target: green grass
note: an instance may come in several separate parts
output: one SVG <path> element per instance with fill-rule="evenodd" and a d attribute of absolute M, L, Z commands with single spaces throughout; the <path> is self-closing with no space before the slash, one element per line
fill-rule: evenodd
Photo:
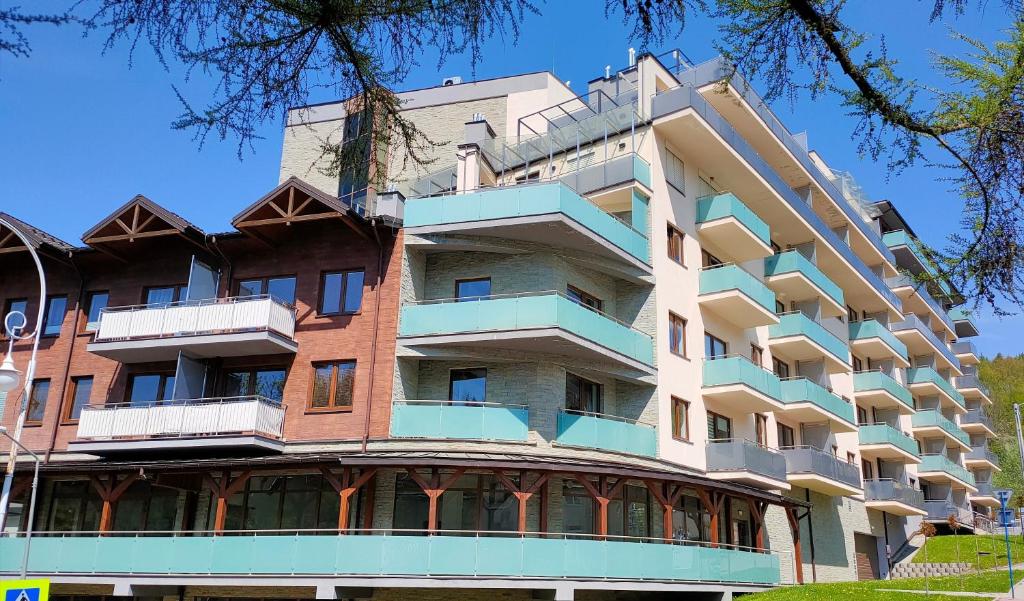
<path fill-rule="evenodd" d="M 956 591 L 986 593 L 1006 593 L 1009 589 L 1008 572 L 997 570 L 963 575 L 963 580 L 958 576 L 928 578 L 928 590 L 940 592 L 926 597 L 919 593 L 895 592 L 891 589 L 908 590 L 925 590 L 925 579 L 922 578 L 818 584 L 785 587 L 749 596 L 752 601 L 814 601 L 825 599 L 848 601 L 966 601 L 970 599 L 990 599 L 986 597 L 973 597 L 942 595 L 941 591 Z"/>
<path fill-rule="evenodd" d="M 963 575 L 962 580 L 960 576 L 953 576 L 933 577 L 928 579 L 928 589 L 940 591 L 959 591 L 1005 593 L 1010 589 L 1008 571 L 1000 570 L 994 570 L 967 574 Z M 907 579 L 896 579 L 874 583 L 880 589 L 925 590 L 925 578 L 909 578 Z"/>
<path fill-rule="evenodd" d="M 928 540 L 925 546 L 914 555 L 911 563 L 945 563 L 960 562 L 973 564 L 976 569 L 983 569 L 1006 566 L 1006 548 L 1002 535 L 945 535 L 934 537 Z M 1016 564 L 1024 559 L 1024 546 L 1019 537 L 1011 537 L 1011 550 Z M 957 551 L 959 545 L 959 561 Z"/>

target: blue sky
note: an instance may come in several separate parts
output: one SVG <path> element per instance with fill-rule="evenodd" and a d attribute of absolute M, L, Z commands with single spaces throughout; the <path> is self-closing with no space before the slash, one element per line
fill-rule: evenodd
<path fill-rule="evenodd" d="M 188 133 L 169 128 L 181 108 L 170 86 L 178 85 L 189 99 L 201 105 L 212 84 L 196 75 L 189 81 L 178 64 L 165 71 L 146 47 L 139 48 L 129 69 L 128 48 L 123 45 L 102 54 L 102 36 L 83 37 L 78 28 L 38 26 L 29 30 L 33 53 L 29 59 L 0 59 L 0 157 L 5 183 L 3 209 L 70 242 L 78 243 L 81 233 L 119 205 L 140 193 L 175 211 L 207 231 L 224 231 L 235 212 L 264 194 L 277 183 L 283 121 L 265 123 L 260 140 L 238 158 L 238 140 L 208 139 L 201 149 Z M 465 57 L 455 56 L 438 70 L 435 57 L 425 56 L 405 81 L 404 89 L 437 85 L 442 75 L 460 75 L 467 80 L 549 69 L 580 91 L 609 64 L 614 68 L 624 66 L 630 44 L 627 30 L 616 17 L 605 19 L 602 0 L 551 1 L 539 15 L 528 16 L 518 43 L 496 38 L 484 47 L 484 61 L 473 69 Z M 852 171 L 872 199 L 892 199 L 926 242 L 938 245 L 959 226 L 959 207 L 939 173 L 921 166 L 895 175 L 858 153 L 850 134 L 855 123 L 831 97 L 813 103 L 802 97 L 794 104 L 779 102 L 773 108 L 793 132 L 809 131 L 809 142 L 833 167 Z M 974 8 L 957 22 L 927 23 L 931 1 L 887 3 L 881 16 L 878 2 L 850 3 L 850 22 L 884 36 L 890 54 L 900 59 L 903 74 L 926 81 L 933 52 L 953 52 L 963 47 L 949 39 L 949 27 L 989 41 L 1006 21 L 997 2 L 979 14 Z M 996 318 L 986 313 L 975 318 L 984 334 L 977 342 L 986 355 L 1024 352 L 1024 317 Z M 697 62 L 714 57 L 715 26 L 706 19 L 692 17 L 684 34 L 653 51 L 679 47 Z M 310 102 L 335 99 L 328 91 L 320 91 Z M 52 0 L 38 4 L 63 5 Z M 877 23 L 893 24 L 879 30 Z"/>

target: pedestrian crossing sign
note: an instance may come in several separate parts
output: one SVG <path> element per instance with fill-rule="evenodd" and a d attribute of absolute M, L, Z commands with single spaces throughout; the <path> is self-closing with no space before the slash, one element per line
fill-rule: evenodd
<path fill-rule="evenodd" d="M 0 581 L 0 601 L 48 601 L 49 591 L 49 580 L 43 579 L 38 579 L 34 580 L 16 580 Z"/>

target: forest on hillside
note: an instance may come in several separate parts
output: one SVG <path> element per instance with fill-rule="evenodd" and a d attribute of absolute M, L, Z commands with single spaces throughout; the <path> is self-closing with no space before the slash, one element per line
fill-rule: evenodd
<path fill-rule="evenodd" d="M 1016 356 L 1006 356 L 998 355 L 991 359 L 982 359 L 980 366 L 980 378 L 990 389 L 993 405 L 986 409 L 994 424 L 998 437 L 990 442 L 990 446 L 999 459 L 999 464 L 1004 470 L 995 474 L 993 484 L 998 488 L 1010 488 L 1016 491 L 1015 500 L 1017 506 L 1024 506 L 1024 479 L 1022 475 L 1020 456 L 1018 451 L 1013 408 L 1013 403 L 1024 404 L 1024 354 Z"/>

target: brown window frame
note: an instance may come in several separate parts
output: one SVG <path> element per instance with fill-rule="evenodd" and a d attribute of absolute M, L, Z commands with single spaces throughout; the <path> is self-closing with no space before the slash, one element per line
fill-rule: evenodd
<path fill-rule="evenodd" d="M 710 360 L 714 358 L 724 358 L 729 356 L 729 343 L 706 330 L 705 329 L 704 336 L 705 347 L 704 349 L 707 355 L 705 359 Z M 707 354 L 707 349 L 709 338 L 713 347 L 715 342 L 720 343 L 724 351 L 722 354 Z"/>
<path fill-rule="evenodd" d="M 226 396 L 225 392 L 226 376 L 230 373 L 247 373 L 250 377 L 250 383 L 255 387 L 255 373 L 262 371 L 284 371 L 284 381 L 286 385 L 290 374 L 290 370 L 288 366 L 283 364 L 265 363 L 258 363 L 249 365 L 222 367 L 217 374 L 216 389 L 218 396 Z M 250 394 L 248 393 L 242 396 L 257 396 L 253 387 L 254 392 Z M 282 398 L 279 402 L 284 403 L 282 391 Z M 273 401 L 276 399 L 269 399 Z"/>
<path fill-rule="evenodd" d="M 759 367 L 763 367 L 763 360 L 764 354 L 763 348 L 755 344 L 751 343 L 751 361 Z"/>
<path fill-rule="evenodd" d="M 312 362 L 311 366 L 309 390 L 305 408 L 306 413 L 350 413 L 354 410 L 356 381 L 355 376 L 358 365 L 357 359 L 342 359 L 318 361 Z M 352 364 L 352 392 L 349 406 L 340 406 L 335 404 L 335 397 L 339 364 Z M 324 407 L 313 407 L 317 368 L 332 366 L 329 387 L 328 405 Z"/>
<path fill-rule="evenodd" d="M 175 288 L 174 297 L 168 304 L 183 301 L 183 293 L 187 293 L 188 284 L 187 283 L 166 284 L 147 286 L 143 287 L 142 290 L 140 300 L 140 305 L 148 305 L 148 296 L 150 291 L 155 289 L 170 288 Z"/>
<path fill-rule="evenodd" d="M 84 375 L 70 377 L 61 411 L 61 424 L 73 424 L 78 423 L 79 419 L 71 416 L 74 406 L 74 399 L 77 393 L 80 381 L 88 379 L 94 384 L 95 380 L 94 375 Z M 86 399 L 86 403 L 82 406 L 84 407 L 91 405 L 92 384 L 90 384 L 90 398 Z"/>
<path fill-rule="evenodd" d="M 25 426 L 37 427 L 42 425 L 45 420 L 46 411 L 52 386 L 52 382 L 51 378 L 37 378 L 33 380 L 31 396 L 29 401 L 25 407 Z M 32 402 L 39 388 L 39 384 L 44 382 L 47 384 L 47 393 L 46 398 L 42 399 L 42 413 L 39 420 L 30 419 Z"/>
<path fill-rule="evenodd" d="M 684 246 L 685 234 L 679 229 L 670 223 L 667 226 L 667 237 L 668 235 L 667 251 L 668 257 L 679 265 L 686 266 Z M 673 253 L 674 250 L 678 252 Z"/>
<path fill-rule="evenodd" d="M 772 356 L 772 372 L 777 376 L 781 378 L 788 378 L 792 372 L 789 363 L 777 357 Z M 786 375 L 784 376 L 778 372 L 782 371 L 777 367 L 780 365 L 785 366 Z"/>
<path fill-rule="evenodd" d="M 716 438 L 712 440 L 731 440 L 734 438 L 733 419 L 730 417 L 711 410 L 705 410 L 707 420 L 717 421 L 717 417 L 725 421 L 728 426 L 729 435 L 726 439 Z M 709 431 L 709 439 L 711 434 Z"/>
<path fill-rule="evenodd" d="M 366 283 L 366 271 L 365 267 L 350 268 L 333 270 L 326 270 L 321 272 L 319 277 L 318 292 L 316 304 L 316 315 L 319 317 L 329 317 L 349 315 L 357 315 L 362 313 L 363 303 L 362 292 L 360 295 L 359 309 L 355 311 L 344 311 L 346 293 L 348 288 L 349 280 L 348 274 L 359 272 L 363 274 L 363 279 L 362 286 L 365 287 Z M 339 296 L 339 310 L 336 312 L 323 312 L 324 295 L 326 280 L 329 275 L 343 274 L 343 284 Z"/>
<path fill-rule="evenodd" d="M 575 302 L 572 298 L 568 299 L 585 308 L 599 313 L 603 313 L 604 307 L 604 300 L 574 285 L 568 284 L 566 286 L 567 296 L 575 295 L 580 300 Z"/>
<path fill-rule="evenodd" d="M 688 347 L 686 339 L 688 320 L 680 315 L 670 311 L 669 314 L 669 347 L 670 353 L 683 358 L 688 358 Z M 677 351 L 672 344 L 672 332 L 676 319 L 681 325 L 681 330 L 680 343 L 681 351 Z"/>
<path fill-rule="evenodd" d="M 852 465 L 856 465 L 856 454 L 848 451 L 847 454 L 847 462 Z"/>
<path fill-rule="evenodd" d="M 41 324 L 42 330 L 37 335 L 41 338 L 56 338 L 60 336 L 69 310 L 69 296 L 66 294 L 54 294 L 46 297 L 45 302 L 43 317 Z M 58 299 L 64 299 L 64 308 L 57 333 L 46 333 L 46 329 L 49 322 L 52 302 Z"/>
<path fill-rule="evenodd" d="M 673 439 L 684 442 L 690 442 L 690 420 L 689 415 L 690 403 L 683 399 L 675 396 L 671 396 L 672 418 L 672 433 Z M 680 422 L 680 415 L 684 418 Z"/>
<path fill-rule="evenodd" d="M 756 413 L 754 414 L 755 424 L 755 436 L 757 444 L 763 447 L 768 447 L 768 424 L 766 414 Z"/>
<path fill-rule="evenodd" d="M 166 388 L 166 379 L 176 377 L 176 372 L 172 370 L 154 370 L 152 371 L 142 371 L 128 374 L 124 391 L 123 404 L 128 405 L 132 404 L 131 396 L 134 379 L 141 376 L 160 376 L 158 390 L 162 391 Z M 159 399 L 152 402 L 158 405 L 170 402 L 174 400 L 172 397 L 167 399 Z"/>
<path fill-rule="evenodd" d="M 269 286 L 269 280 L 291 278 L 295 283 L 295 298 L 291 300 L 291 305 L 295 305 L 297 301 L 298 283 L 298 279 L 297 274 L 293 273 L 280 274 L 263 276 L 243 277 L 235 277 L 234 281 L 231 288 L 231 292 L 233 296 L 240 296 L 240 286 L 243 281 L 260 281 L 263 289 L 267 290 Z M 267 291 L 262 294 L 269 294 Z"/>
<path fill-rule="evenodd" d="M 781 449 L 797 445 L 796 444 L 795 429 L 788 425 L 777 421 L 777 447 Z M 788 437 L 782 435 L 784 432 L 788 434 L 789 444 L 783 444 L 784 439 Z"/>

